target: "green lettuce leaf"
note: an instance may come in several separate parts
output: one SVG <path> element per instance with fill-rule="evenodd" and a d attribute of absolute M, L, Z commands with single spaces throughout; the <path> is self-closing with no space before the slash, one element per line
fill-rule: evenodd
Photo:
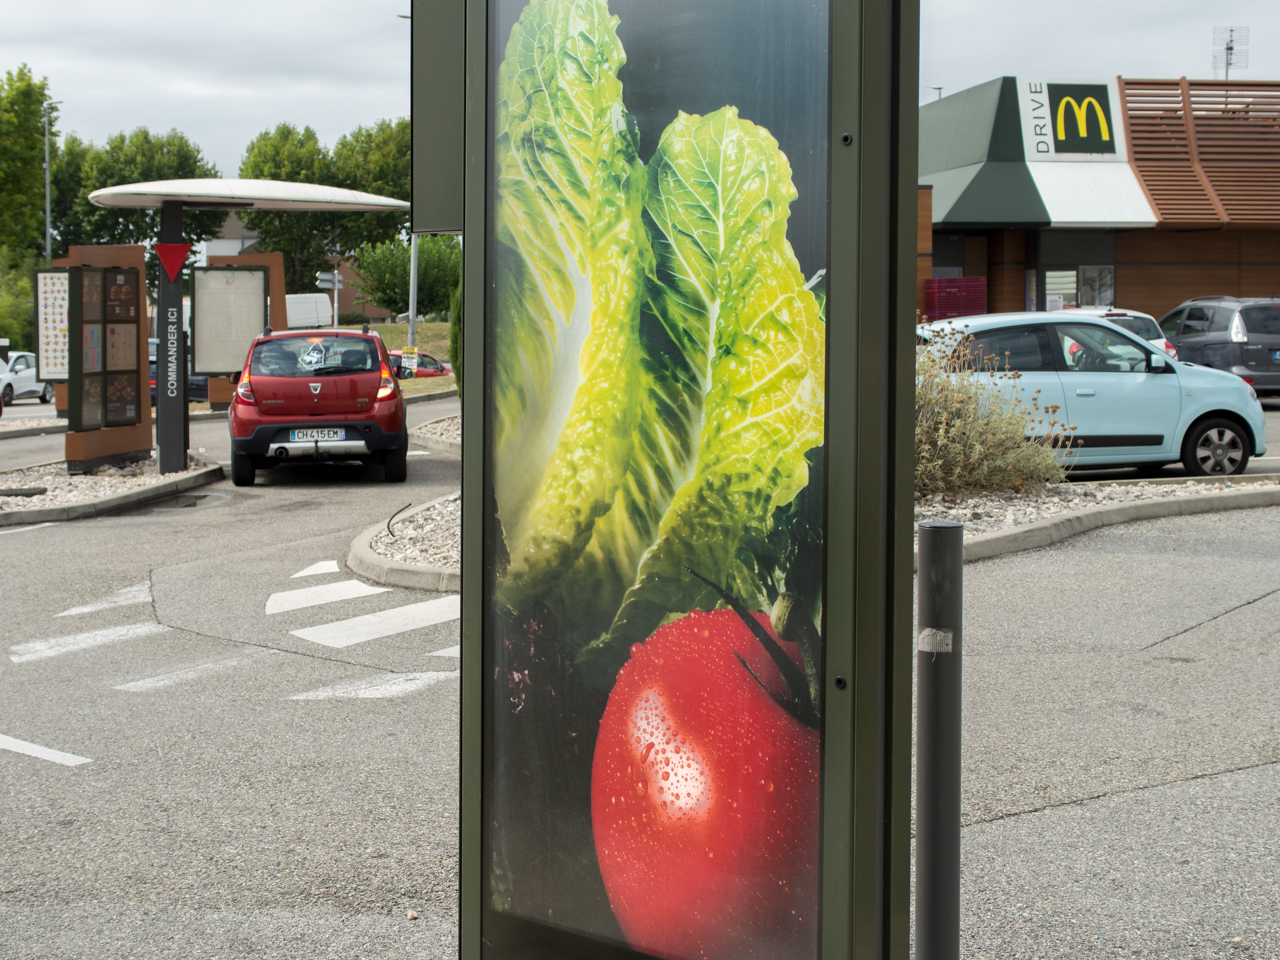
<path fill-rule="evenodd" d="M 532 0 L 513 29 L 499 73 L 496 115 L 496 184 L 497 278 L 494 359 L 495 494 L 510 559 L 498 591 L 517 610 L 536 600 L 574 564 L 591 539 L 595 521 L 613 509 L 625 475 L 632 435 L 640 414 L 640 308 L 650 253 L 640 218 L 643 179 L 634 124 L 624 107 L 617 72 L 626 59 L 604 0 Z"/>
<path fill-rule="evenodd" d="M 687 567 L 722 585 L 751 609 L 766 609 L 772 590 L 762 581 L 756 555 L 769 553 L 774 510 L 791 502 L 809 481 L 805 452 L 822 443 L 825 331 L 818 303 L 806 285 L 785 233 L 790 204 L 796 197 L 788 161 L 768 131 L 738 117 L 732 106 L 703 117 L 681 114 L 667 129 L 650 164 L 644 215 L 657 268 L 649 302 L 653 318 L 700 387 L 704 399 L 696 411 L 697 454 L 665 512 L 607 633 L 584 649 L 579 660 L 590 682 L 608 685 L 635 642 L 642 641 L 668 617 L 717 606 L 715 594 L 685 571 Z"/>

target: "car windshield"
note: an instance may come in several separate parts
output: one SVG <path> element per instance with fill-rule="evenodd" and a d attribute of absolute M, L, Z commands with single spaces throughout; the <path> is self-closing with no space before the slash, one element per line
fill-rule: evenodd
<path fill-rule="evenodd" d="M 1280 336 L 1280 304 L 1272 304 L 1245 307 L 1240 312 L 1247 331 L 1251 333 Z"/>
<path fill-rule="evenodd" d="M 381 366 L 375 342 L 366 338 L 334 336 L 317 336 L 271 339 L 260 341 L 254 348 L 250 368 L 250 376 L 307 377 L 377 371 Z"/>
<path fill-rule="evenodd" d="M 1145 340 L 1164 340 L 1164 335 L 1155 320 L 1136 316 L 1126 316 L 1122 317 L 1105 317 L 1110 321 Z"/>

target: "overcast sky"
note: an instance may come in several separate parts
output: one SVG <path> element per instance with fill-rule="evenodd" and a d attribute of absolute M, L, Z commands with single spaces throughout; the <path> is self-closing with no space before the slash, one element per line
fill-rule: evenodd
<path fill-rule="evenodd" d="M 252 137 L 282 121 L 312 126 L 327 146 L 356 126 L 409 113 L 409 23 L 395 15 L 408 12 L 410 0 L 257 0 L 191 4 L 165 0 L 117 0 L 113 5 L 65 0 L 48 6 L 28 0 L 0 0 L 0 71 L 27 63 L 36 75 L 49 77 L 53 98 L 62 100 L 60 128 L 99 143 L 114 133 L 144 125 L 157 132 L 177 127 L 194 140 L 225 176 L 235 176 L 244 148 Z M 944 95 L 1004 74 L 1062 78 L 1212 78 L 1212 36 L 1215 25 L 1250 26 L 1249 69 L 1235 73 L 1241 79 L 1280 79 L 1280 0 L 922 0 L 920 100 L 936 97 L 930 86 L 943 86 Z"/>

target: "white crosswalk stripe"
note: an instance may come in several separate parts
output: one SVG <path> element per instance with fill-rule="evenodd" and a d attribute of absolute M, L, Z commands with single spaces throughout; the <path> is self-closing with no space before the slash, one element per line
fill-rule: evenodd
<path fill-rule="evenodd" d="M 191 666 L 152 677 L 117 685 L 113 689 L 130 692 L 150 692 L 200 679 L 209 675 L 225 672 L 272 656 L 279 655 L 282 651 L 266 648 L 257 648 L 242 654 Z"/>
<path fill-rule="evenodd" d="M 46 760 L 66 766 L 76 766 L 87 763 L 92 762 L 89 758 L 83 757 L 44 747 L 0 734 L 0 749 L 6 750 L 40 759 Z"/>
<path fill-rule="evenodd" d="M 265 614 L 270 615 L 350 599 L 388 592 L 390 588 L 372 586 L 357 580 L 346 580 L 332 583 L 286 591 L 271 594 L 266 603 Z"/>
<path fill-rule="evenodd" d="M 85 605 L 71 608 L 55 615 L 59 617 L 87 614 L 120 607 L 145 603 L 150 603 L 152 599 L 151 586 L 149 582 L 145 582 L 120 590 L 115 593 Z"/>
<path fill-rule="evenodd" d="M 397 607 L 371 614 L 292 631 L 292 634 L 308 641 L 335 648 L 343 648 L 356 644 L 458 619 L 460 615 L 460 599 L 456 594 L 433 600 Z"/>
<path fill-rule="evenodd" d="M 345 682 L 323 688 L 294 695 L 288 698 L 292 700 L 318 700 L 343 698 L 380 699 L 401 697 L 459 677 L 459 671 L 429 671 L 425 672 L 383 675 Z"/>
<path fill-rule="evenodd" d="M 22 663 L 44 659 L 101 646 L 166 632 L 171 628 L 151 621 L 129 625 L 113 627 L 64 636 L 22 643 L 10 647 L 10 660 L 15 663 Z"/>
<path fill-rule="evenodd" d="M 324 560 L 313 564 L 298 572 L 292 575 L 291 578 L 298 578 L 330 573 L 335 573 L 339 572 L 339 567 L 337 561 L 333 560 Z"/>
<path fill-rule="evenodd" d="M 428 655 L 443 657 L 460 658 L 460 645 L 455 645 L 432 652 Z"/>

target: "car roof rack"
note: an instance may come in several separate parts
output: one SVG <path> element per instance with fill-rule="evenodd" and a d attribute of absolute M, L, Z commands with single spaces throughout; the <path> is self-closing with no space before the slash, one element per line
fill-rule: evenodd
<path fill-rule="evenodd" d="M 1208 300 L 1237 300 L 1237 297 L 1229 295 L 1205 295 L 1207 296 L 1202 296 L 1190 298 L 1189 302 Z"/>

